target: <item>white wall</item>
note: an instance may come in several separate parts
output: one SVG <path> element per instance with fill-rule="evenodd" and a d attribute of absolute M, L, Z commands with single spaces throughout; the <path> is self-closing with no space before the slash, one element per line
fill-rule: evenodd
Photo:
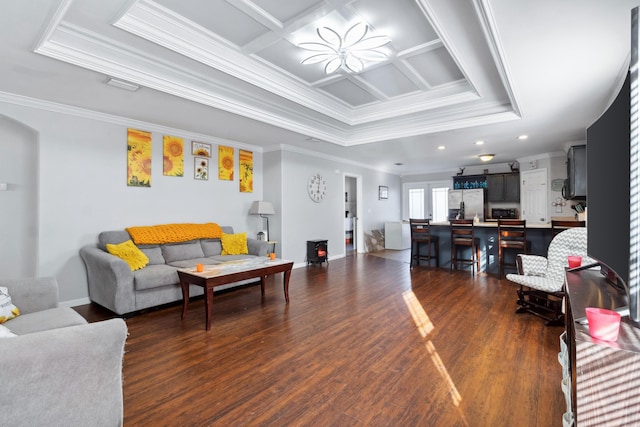
<path fill-rule="evenodd" d="M 21 262 L 29 264 L 28 268 L 13 272 L 12 276 L 55 276 L 60 284 L 60 300 L 70 305 L 88 302 L 86 271 L 79 254 L 81 246 L 95 244 L 100 231 L 121 229 L 131 226 L 178 222 L 215 222 L 254 235 L 263 228 L 259 217 L 247 215 L 253 200 L 268 200 L 274 203 L 276 214 L 270 217 L 271 239 L 279 241 L 276 247 L 279 256 L 301 263 L 305 260 L 307 239 L 329 239 L 329 257 L 344 257 L 344 173 L 361 176 L 363 184 L 361 226 L 363 230 L 383 229 L 384 222 L 400 220 L 400 177 L 334 158 L 319 157 L 316 153 L 292 151 L 286 147 L 263 154 L 261 148 L 204 135 L 34 100 L 28 105 L 0 101 L 0 131 L 0 137 L 20 141 L 20 152 L 4 156 L 11 149 L 5 144 L 0 144 L 0 154 L 29 179 L 35 181 L 11 196 L 31 196 L 31 201 L 17 213 L 10 214 L 13 221 L 32 216 L 31 225 L 18 236 L 10 236 L 3 240 L 0 255 L 9 260 L 10 251 L 17 248 Z M 127 187 L 127 127 L 152 131 L 152 188 Z M 217 145 L 234 146 L 237 172 L 239 148 L 249 149 L 254 155 L 254 193 L 239 193 L 238 172 L 233 182 L 217 180 Z M 185 138 L 184 177 L 166 177 L 162 175 L 162 138 L 165 134 Z M 210 161 L 211 175 L 208 181 L 193 180 L 193 157 L 190 149 L 192 140 L 212 143 L 214 156 Z M 328 179 L 329 191 L 323 203 L 314 203 L 307 195 L 307 180 L 312 173 L 321 173 Z M 378 200 L 378 185 L 389 186 L 389 200 Z M 4 206 L 9 202 L 6 191 L 0 198 Z M 12 182 L 18 178 L 0 176 L 0 183 L 6 180 Z M 10 170 L 8 161 L 0 164 L 4 172 Z M 33 164 L 33 157 L 39 158 L 39 163 Z M 267 161 L 263 170 L 263 156 Z M 3 270 L 3 278 L 10 274 Z"/>
<path fill-rule="evenodd" d="M 0 191 L 0 260 L 0 270 L 3 278 L 31 277 L 36 275 L 38 260 L 37 234 L 38 226 L 38 136 L 35 131 L 20 123 L 4 116 L 0 115 L 0 183 L 6 185 L 6 190 Z"/>
<path fill-rule="evenodd" d="M 280 204 L 276 209 L 275 221 L 271 222 L 271 233 L 280 243 L 282 250 L 282 257 L 300 263 L 305 261 L 307 240 L 322 239 L 328 240 L 330 258 L 344 256 L 345 252 L 344 223 L 344 194 L 345 190 L 344 173 L 361 176 L 363 184 L 362 199 L 362 217 L 359 224 L 363 231 L 384 228 L 385 221 L 396 221 L 400 219 L 400 178 L 394 175 L 369 169 L 333 158 L 321 157 L 313 153 L 305 152 L 284 146 L 281 152 L 265 154 L 265 181 L 264 185 L 265 197 L 278 200 L 275 189 L 280 189 Z M 307 192 L 307 181 L 314 173 L 319 173 L 327 180 L 328 190 L 327 195 L 323 201 L 318 203 L 312 201 Z M 389 187 L 389 200 L 378 200 L 378 185 L 385 185 Z M 275 233 L 273 223 L 278 223 Z"/>
<path fill-rule="evenodd" d="M 96 114 L 99 120 L 88 118 L 88 113 L 68 108 L 72 115 L 0 102 L 0 114 L 17 121 L 37 131 L 39 138 L 39 177 L 37 164 L 30 167 L 39 180 L 38 205 L 39 222 L 37 228 L 38 253 L 22 255 L 39 260 L 33 274 L 41 276 L 55 276 L 59 281 L 61 302 L 81 301 L 88 297 L 85 268 L 78 252 L 83 245 L 96 243 L 98 234 L 105 230 L 121 229 L 130 226 L 178 222 L 213 222 L 234 227 L 236 231 L 248 230 L 250 234 L 258 233 L 255 218 L 247 215 L 252 201 L 262 199 L 262 154 L 258 148 L 183 131 Z M 153 144 L 152 188 L 127 187 L 127 127 L 151 131 Z M 216 176 L 218 143 L 236 147 L 236 171 L 238 171 L 238 148 L 252 149 L 254 156 L 254 193 L 239 193 L 238 172 L 234 181 L 219 181 Z M 184 137 L 185 149 L 185 177 L 166 177 L 162 175 L 162 134 Z M 214 144 L 214 155 L 210 164 L 212 176 L 208 181 L 193 180 L 193 159 L 190 148 L 192 139 Z M 1 256 L 21 242 L 3 241 Z M 2 120 L 0 126 L 6 133 L 11 126 L 7 120 Z M 12 158 L 18 165 L 21 160 Z"/>

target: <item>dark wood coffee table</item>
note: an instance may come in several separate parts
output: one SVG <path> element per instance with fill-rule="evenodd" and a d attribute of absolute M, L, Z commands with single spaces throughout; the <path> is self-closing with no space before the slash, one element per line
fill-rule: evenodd
<path fill-rule="evenodd" d="M 215 286 L 231 283 L 253 278 L 259 278 L 262 297 L 265 293 L 265 279 L 268 275 L 284 272 L 283 285 L 286 304 L 289 302 L 288 288 L 293 262 L 279 259 L 271 260 L 267 258 L 256 258 L 247 260 L 232 261 L 215 265 L 206 265 L 204 272 L 197 272 L 195 268 L 181 269 L 177 270 L 182 290 L 183 302 L 182 319 L 186 318 L 189 299 L 189 285 L 192 284 L 204 287 L 206 323 L 206 330 L 210 330 L 212 305 Z"/>

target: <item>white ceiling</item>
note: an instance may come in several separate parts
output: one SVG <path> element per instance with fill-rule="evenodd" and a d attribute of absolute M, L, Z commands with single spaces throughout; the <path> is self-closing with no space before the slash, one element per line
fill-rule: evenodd
<path fill-rule="evenodd" d="M 446 171 L 481 163 L 476 156 L 484 152 L 496 153 L 493 164 L 560 150 L 585 138 L 585 130 L 606 107 L 626 71 L 630 48 L 630 11 L 640 0 L 564 0 L 186 0 L 36 0 L 2 2 L 3 24 L 0 28 L 0 100 L 28 102 L 17 95 L 50 101 L 263 147 L 309 150 L 400 174 Z M 365 21 L 374 33 L 390 36 L 387 61 L 368 64 L 359 75 L 342 70 L 330 76 L 323 75 L 324 64 L 302 65 L 309 52 L 296 47 L 297 42 L 317 40 L 316 27 L 329 26 L 342 34 L 357 21 Z M 132 93 L 104 85 L 108 75 L 141 85 L 141 90 Z M 525 143 L 516 139 L 521 133 L 530 135 Z M 477 139 L 486 141 L 482 147 L 474 144 Z"/>

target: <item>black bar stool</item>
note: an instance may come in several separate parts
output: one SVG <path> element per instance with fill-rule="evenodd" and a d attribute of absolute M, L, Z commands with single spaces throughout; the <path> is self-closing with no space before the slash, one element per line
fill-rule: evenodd
<path fill-rule="evenodd" d="M 586 221 L 570 220 L 552 220 L 551 222 L 552 238 L 561 232 L 569 228 L 578 227 L 586 227 Z"/>
<path fill-rule="evenodd" d="M 417 265 L 419 265 L 421 260 L 426 260 L 429 265 L 433 257 L 435 259 L 436 267 L 439 266 L 439 236 L 432 236 L 430 232 L 430 219 L 409 219 L 410 224 L 411 246 L 410 268 L 412 268 L 415 259 Z M 427 249 L 427 254 L 420 254 L 420 246 L 426 243 Z M 432 255 L 432 243 L 434 246 L 434 255 Z"/>
<path fill-rule="evenodd" d="M 480 263 L 481 251 L 479 239 L 474 236 L 474 223 L 472 219 L 459 219 L 457 220 L 450 220 L 451 246 L 451 271 L 455 266 L 457 270 L 459 264 L 467 264 L 471 266 L 472 274 L 475 275 L 475 267 L 480 272 Z M 471 254 L 471 258 L 458 258 L 458 252 L 459 247 L 466 248 L 470 248 Z"/>
<path fill-rule="evenodd" d="M 505 265 L 504 260 L 504 252 L 508 249 L 514 249 L 519 251 L 518 253 L 527 254 L 527 250 L 530 245 L 526 238 L 526 220 L 508 219 L 498 219 L 498 252 L 499 278 L 501 279 L 504 274 Z M 517 270 L 517 268 L 515 264 L 506 266 Z"/>

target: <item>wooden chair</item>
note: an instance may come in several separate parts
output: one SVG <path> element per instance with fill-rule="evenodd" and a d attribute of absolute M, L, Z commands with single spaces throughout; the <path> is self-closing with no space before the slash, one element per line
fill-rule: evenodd
<path fill-rule="evenodd" d="M 551 222 L 552 238 L 561 232 L 569 228 L 578 227 L 586 227 L 586 221 L 570 220 L 552 220 Z"/>
<path fill-rule="evenodd" d="M 498 219 L 498 257 L 499 277 L 501 280 L 504 274 L 505 265 L 504 260 L 505 250 L 514 249 L 526 254 L 527 253 L 528 243 L 526 237 L 526 220 L 508 219 Z M 517 270 L 515 263 L 511 267 Z"/>
<path fill-rule="evenodd" d="M 450 220 L 451 246 L 451 264 L 450 269 L 457 268 L 459 264 L 467 264 L 471 266 L 472 274 L 475 275 L 475 269 L 480 270 L 480 263 L 481 251 L 479 239 L 474 236 L 474 223 L 472 219 L 460 219 L 458 220 Z M 471 255 L 470 258 L 459 258 L 458 251 L 459 247 L 466 248 L 470 248 Z"/>
<path fill-rule="evenodd" d="M 517 303 L 520 307 L 516 310 L 516 314 L 527 312 L 545 319 L 547 326 L 556 325 L 564 325 L 564 315 L 562 309 L 562 301 L 565 294 L 564 286 L 565 274 L 565 269 L 568 265 L 567 258 L 570 255 L 582 256 L 582 265 L 594 262 L 587 254 L 587 229 L 583 227 L 575 227 L 565 230 L 554 237 L 549 246 L 547 257 L 535 255 L 518 254 L 518 274 L 507 274 L 507 280 L 521 285 L 517 291 L 518 298 Z"/>
<path fill-rule="evenodd" d="M 419 265 L 421 260 L 426 260 L 429 266 L 432 258 L 435 258 L 436 267 L 439 266 L 439 240 L 438 236 L 432 236 L 430 230 L 430 219 L 409 219 L 410 224 L 411 246 L 410 268 L 413 268 L 414 260 Z M 421 254 L 420 252 L 420 245 L 427 245 L 427 254 Z M 434 245 L 433 256 L 432 253 L 432 243 Z"/>

